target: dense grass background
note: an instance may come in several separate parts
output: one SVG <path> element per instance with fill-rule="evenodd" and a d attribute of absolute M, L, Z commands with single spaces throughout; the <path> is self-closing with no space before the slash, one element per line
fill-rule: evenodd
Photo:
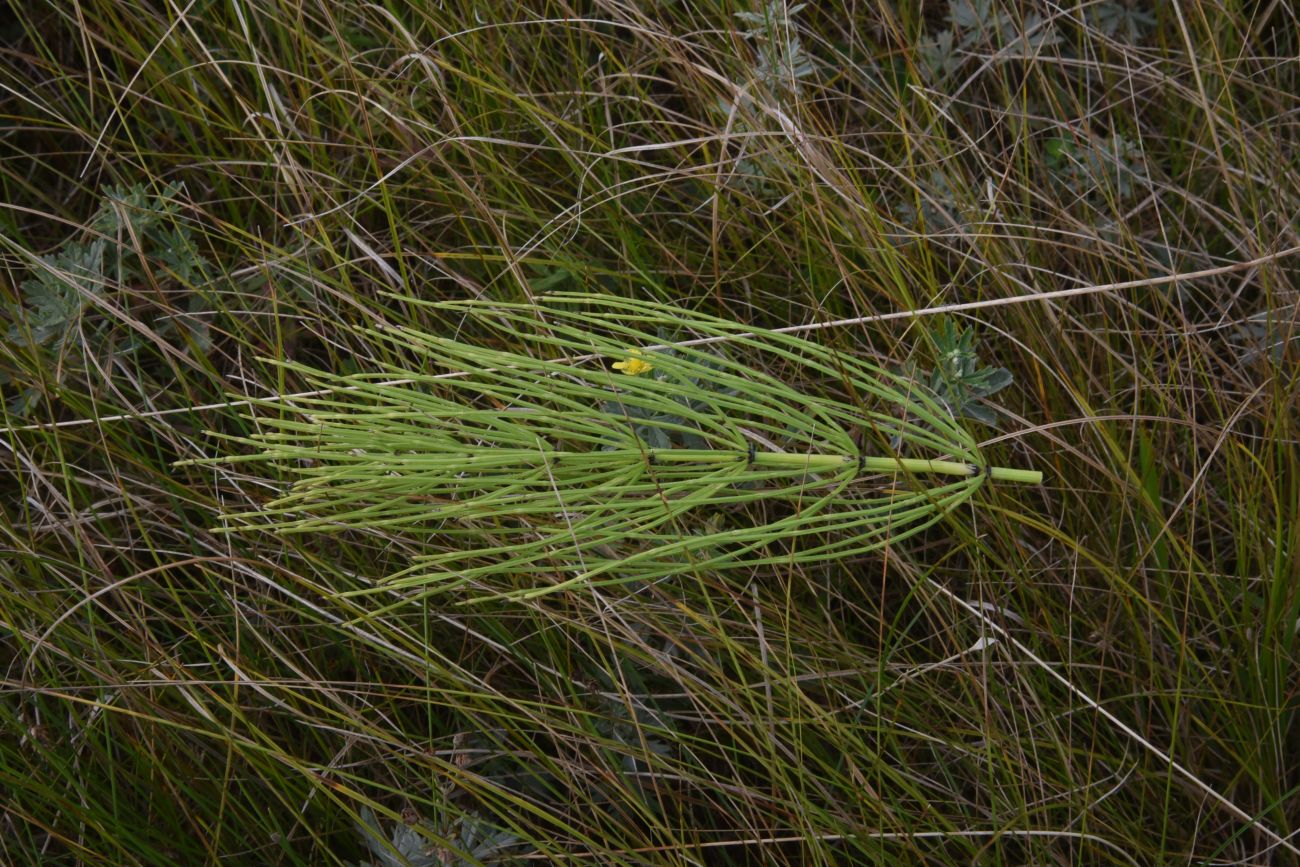
<path fill-rule="evenodd" d="M 416 2 L 412 0 L 10 0 L 0 51 L 0 281 L 3 432 L 0 436 L 0 862 L 63 864 L 601 863 L 606 864 L 1297 864 L 1300 828 L 1297 627 L 1300 623 L 1300 344 L 1295 339 L 1299 258 L 1266 258 L 1300 244 L 1300 25 L 1293 2 L 845 3 L 797 9 L 705 2 Z M 400 569 L 424 544 L 404 534 L 214 535 L 219 515 L 272 500 L 285 481 L 251 465 L 173 468 L 221 448 L 202 431 L 253 432 L 235 399 L 299 391 L 305 384 L 264 358 L 287 358 L 346 374 L 410 360 L 348 328 L 386 321 L 447 334 L 459 324 L 383 294 L 521 301 L 551 289 L 580 289 L 664 300 L 761 326 L 785 326 L 968 302 L 983 356 L 1016 376 L 996 398 L 997 426 L 971 425 L 998 463 L 1045 470 L 1044 487 L 992 487 L 976 508 L 881 554 L 820 569 L 684 575 L 634 594 L 579 591 L 497 606 L 455 607 L 449 598 L 358 621 L 375 602 L 338 596 Z M 934 364 L 933 318 L 826 328 L 818 340 L 895 363 Z M 1141 285 L 1048 302 L 998 304 L 1027 294 L 1128 281 Z M 1255 262 L 1198 279 L 1167 281 L 1169 275 Z"/>

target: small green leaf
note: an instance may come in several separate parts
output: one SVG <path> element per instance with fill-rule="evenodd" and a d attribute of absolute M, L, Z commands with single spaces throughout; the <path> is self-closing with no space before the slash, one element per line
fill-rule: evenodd
<path fill-rule="evenodd" d="M 672 447 L 672 444 L 667 433 L 663 429 L 656 426 L 646 425 L 636 427 L 636 432 L 638 436 L 646 445 L 649 449 L 668 449 Z"/>

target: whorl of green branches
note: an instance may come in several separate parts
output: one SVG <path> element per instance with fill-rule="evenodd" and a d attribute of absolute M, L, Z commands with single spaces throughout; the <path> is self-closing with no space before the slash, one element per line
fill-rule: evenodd
<path fill-rule="evenodd" d="M 399 327 L 365 332 L 413 357 L 414 367 L 340 376 L 285 362 L 321 391 L 258 417 L 264 432 L 250 439 L 227 438 L 260 449 L 255 454 L 212 461 L 271 461 L 296 478 L 288 492 L 256 512 L 227 516 L 231 530 L 261 526 L 281 533 L 390 528 L 423 535 L 432 550 L 375 589 L 476 587 L 497 596 L 530 597 L 566 588 L 646 581 L 693 569 L 792 565 L 862 555 L 931 527 L 991 480 L 1039 482 L 1038 472 L 987 466 L 973 438 L 923 386 L 901 374 L 793 334 L 768 331 L 657 303 L 566 292 L 525 305 L 483 301 L 423 302 L 461 326 L 459 339 Z"/>

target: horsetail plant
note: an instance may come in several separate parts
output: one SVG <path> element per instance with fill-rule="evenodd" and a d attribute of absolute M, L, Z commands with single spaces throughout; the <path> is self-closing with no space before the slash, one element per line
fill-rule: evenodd
<path fill-rule="evenodd" d="M 366 329 L 367 338 L 387 342 L 420 362 L 416 370 L 388 369 L 342 376 L 283 361 L 320 390 L 258 419 L 263 431 L 252 438 L 223 437 L 259 449 L 258 453 L 195 462 L 271 461 L 296 478 L 287 493 L 257 511 L 227 516 L 227 530 L 261 527 L 281 533 L 390 528 L 423 537 L 432 550 L 380 584 L 360 591 L 473 589 L 479 598 L 527 599 L 566 589 L 643 582 L 698 569 L 799 565 L 865 554 L 929 528 L 991 481 L 1039 483 L 1039 471 L 988 466 L 973 439 L 941 401 L 912 379 L 794 334 L 752 329 L 731 321 L 657 303 L 565 292 L 526 305 L 485 301 L 404 302 L 432 307 L 481 337 L 472 342 L 406 328 Z M 674 329 L 678 341 L 663 343 L 665 329 Z"/>

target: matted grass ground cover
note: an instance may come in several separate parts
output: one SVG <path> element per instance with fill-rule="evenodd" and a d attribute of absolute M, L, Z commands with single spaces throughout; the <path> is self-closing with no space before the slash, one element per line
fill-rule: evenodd
<path fill-rule="evenodd" d="M 39 0 L 6 4 L 0 42 L 0 862 L 18 864 L 478 865 L 483 864 L 1300 864 L 1300 677 L 1300 340 L 1300 21 L 1291 2 L 588 3 L 389 0 Z"/>

